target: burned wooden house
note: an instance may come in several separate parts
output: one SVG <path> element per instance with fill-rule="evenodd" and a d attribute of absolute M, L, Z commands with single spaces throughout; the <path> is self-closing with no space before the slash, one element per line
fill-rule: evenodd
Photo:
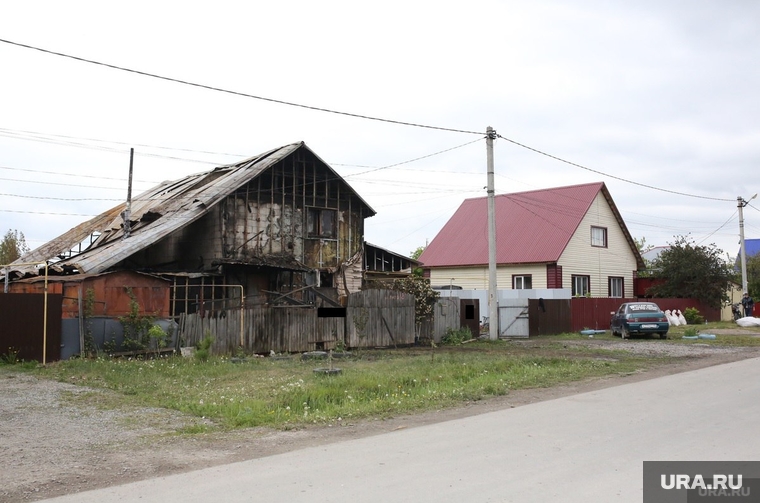
<path fill-rule="evenodd" d="M 124 315 L 114 310 L 125 302 L 115 301 L 119 291 L 139 302 L 144 315 L 176 323 L 174 341 L 194 345 L 211 332 L 215 351 L 228 353 L 241 349 L 258 353 L 304 351 L 333 348 L 340 344 L 371 347 L 415 342 L 414 296 L 390 291 L 363 292 L 365 265 L 364 220 L 376 212 L 328 165 L 303 143 L 294 143 L 236 163 L 164 183 L 76 227 L 26 255 L 2 272 L 10 281 L 10 293 L 47 292 L 49 282 L 67 304 L 76 296 L 77 308 L 65 309 L 61 343 L 70 355 L 82 351 L 85 327 L 104 326 L 104 334 L 93 334 L 96 343 L 107 340 L 118 327 L 107 320 L 95 325 L 83 315 L 83 300 L 89 293 L 98 307 L 95 316 L 112 319 Z M 382 270 L 398 273 L 411 264 L 397 260 Z M 163 299 L 160 309 L 142 299 Z M 41 278 L 43 269 L 55 279 Z M 390 252 L 374 253 L 373 260 Z"/>
<path fill-rule="evenodd" d="M 128 207 L 126 202 L 78 226 L 21 258 L 18 263 L 48 262 L 51 275 L 91 274 L 127 270 L 153 274 L 170 280 L 171 316 L 244 304 L 248 306 L 278 303 L 344 305 L 346 296 L 362 286 L 364 219 L 375 214 L 374 210 L 327 164 L 302 142 L 283 146 L 237 163 L 161 184 L 134 198 Z M 17 266 L 7 274 L 13 279 L 39 274 L 35 267 Z"/>

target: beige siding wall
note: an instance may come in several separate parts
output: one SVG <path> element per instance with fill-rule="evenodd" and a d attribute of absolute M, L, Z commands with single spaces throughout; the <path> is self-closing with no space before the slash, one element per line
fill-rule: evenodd
<path fill-rule="evenodd" d="M 465 289 L 488 289 L 488 266 L 480 267 L 440 268 L 431 269 L 431 286 L 443 286 L 451 284 L 459 286 Z M 546 266 L 542 264 L 528 264 L 517 266 L 497 266 L 497 288 L 502 289 L 512 289 L 512 275 L 532 275 L 532 288 L 546 288 L 547 281 L 546 276 Z"/>
<path fill-rule="evenodd" d="M 563 288 L 572 288 L 572 275 L 585 275 L 590 276 L 591 295 L 595 297 L 608 297 L 609 277 L 624 277 L 624 297 L 633 297 L 633 272 L 637 267 L 635 256 L 606 199 L 599 193 L 569 243 L 558 263 L 563 268 L 562 272 Z M 465 289 L 488 289 L 488 266 L 431 269 L 430 277 L 432 286 L 457 285 Z M 516 266 L 498 266 L 497 271 L 497 285 L 499 289 L 512 289 L 512 275 L 532 275 L 532 288 L 547 288 L 546 264 L 528 264 Z M 607 228 L 607 248 L 591 246 L 591 226 Z"/>
<path fill-rule="evenodd" d="M 558 263 L 563 269 L 563 287 L 570 288 L 572 284 L 572 275 L 590 275 L 590 288 L 592 297 L 608 297 L 608 277 L 624 277 L 624 297 L 633 297 L 633 272 L 637 267 L 635 256 L 609 205 L 603 195 L 599 193 L 563 253 Z M 606 227 L 608 244 L 607 248 L 591 246 L 591 226 Z"/>

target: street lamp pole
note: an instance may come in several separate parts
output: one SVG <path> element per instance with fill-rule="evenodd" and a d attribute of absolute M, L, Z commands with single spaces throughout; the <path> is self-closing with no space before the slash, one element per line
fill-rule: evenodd
<path fill-rule="evenodd" d="M 746 254 L 744 232 L 744 227 L 743 208 L 752 200 L 757 197 L 757 192 L 748 200 L 744 200 L 741 196 L 737 197 L 737 203 L 739 218 L 740 249 L 741 274 L 742 276 L 742 292 L 748 292 L 746 261 Z"/>

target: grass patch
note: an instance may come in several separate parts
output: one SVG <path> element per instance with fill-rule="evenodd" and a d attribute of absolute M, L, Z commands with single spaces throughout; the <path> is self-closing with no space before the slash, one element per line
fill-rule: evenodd
<path fill-rule="evenodd" d="M 647 366 L 651 360 L 628 355 L 624 358 L 596 358 L 600 350 L 590 352 L 581 348 L 562 348 L 562 344 L 548 343 L 545 351 L 525 348 L 498 341 L 472 343 L 466 347 L 450 348 L 361 351 L 354 358 L 338 362 L 344 372 L 333 377 L 313 374 L 314 362 L 304 362 L 298 359 L 274 361 L 264 358 L 241 364 L 231 364 L 228 359 L 211 357 L 208 361 L 175 357 L 146 360 L 112 359 L 74 359 L 28 370 L 39 377 L 110 390 L 115 393 L 99 396 L 89 393 L 74 399 L 95 399 L 98 407 L 142 406 L 168 408 L 211 420 L 219 427 L 227 429 L 256 426 L 288 428 L 309 423 L 325 423 L 370 417 L 380 417 L 444 407 L 505 394 L 514 389 L 551 386 L 560 383 L 609 374 L 632 372 Z M 210 426 L 194 425 L 179 430 L 184 433 L 209 432 Z"/>
<path fill-rule="evenodd" d="M 262 358 L 234 364 L 227 358 L 211 357 L 205 362 L 192 358 L 170 357 L 146 360 L 101 358 L 68 360 L 42 367 L 14 367 L 45 378 L 110 390 L 107 394 L 78 394 L 73 399 L 94 401 L 98 407 L 159 407 L 171 409 L 209 420 L 211 424 L 184 425 L 177 432 L 190 434 L 207 432 L 217 428 L 229 429 L 258 426 L 288 429 L 311 423 L 325 424 L 369 417 L 382 417 L 446 407 L 505 394 L 517 389 L 543 387 L 605 375 L 635 373 L 655 363 L 671 361 L 666 357 L 644 357 L 623 351 L 613 351 L 600 346 L 567 344 L 566 340 L 588 338 L 579 334 L 533 337 L 529 344 L 500 341 L 478 341 L 462 346 L 355 351 L 352 358 L 333 362 L 343 370 L 339 376 L 316 375 L 312 370 L 325 362 L 303 361 L 297 358 L 282 360 Z M 757 338 L 736 336 L 719 338 L 707 343 L 757 345 Z M 610 333 L 594 335 L 601 339 L 613 339 Z"/>

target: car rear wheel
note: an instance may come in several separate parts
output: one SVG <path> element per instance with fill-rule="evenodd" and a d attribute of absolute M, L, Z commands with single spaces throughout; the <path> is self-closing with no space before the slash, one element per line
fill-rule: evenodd
<path fill-rule="evenodd" d="M 668 338 L 667 333 L 661 333 L 659 334 L 660 338 L 661 339 L 666 339 Z"/>

